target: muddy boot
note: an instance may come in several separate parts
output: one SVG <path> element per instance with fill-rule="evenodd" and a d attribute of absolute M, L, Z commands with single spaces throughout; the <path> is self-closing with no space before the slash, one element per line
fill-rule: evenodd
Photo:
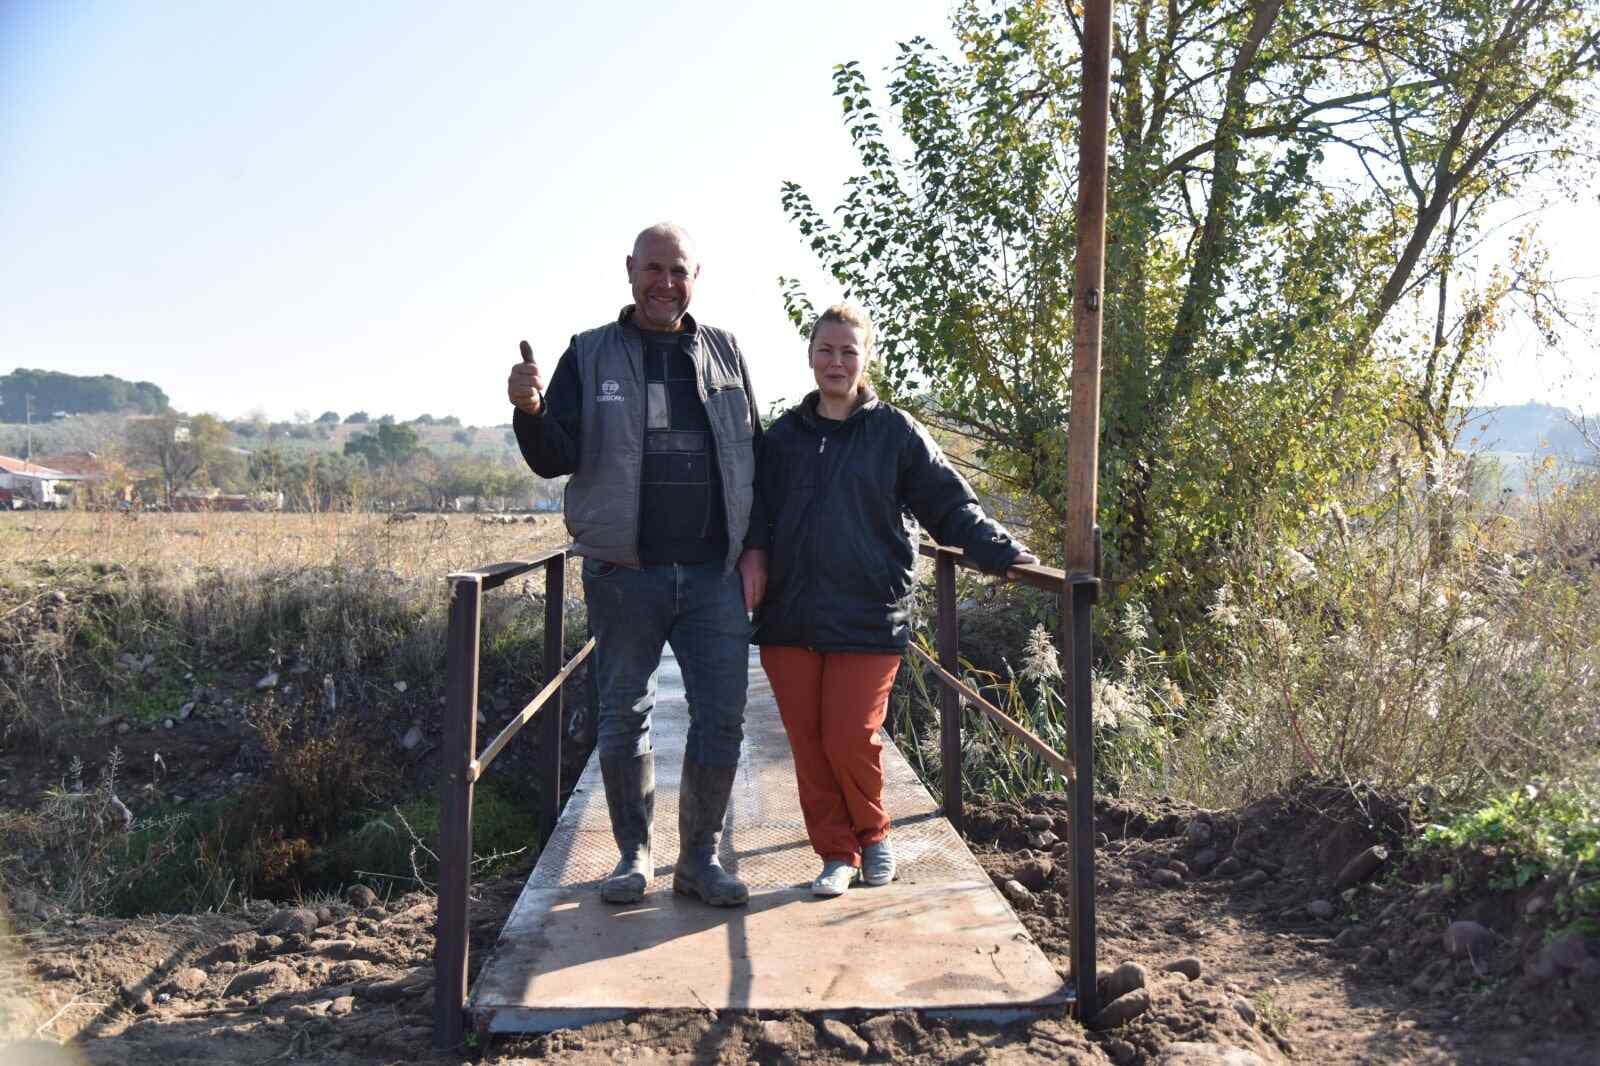
<path fill-rule="evenodd" d="M 601 759 L 601 766 L 606 796 L 614 836 L 621 858 L 615 869 L 601 886 L 601 897 L 605 902 L 623 904 L 636 903 L 641 900 L 653 875 L 652 830 L 655 801 L 654 754 L 650 752 L 643 755 Z"/>
<path fill-rule="evenodd" d="M 673 887 L 675 892 L 693 896 L 712 906 L 728 907 L 745 905 L 749 895 L 747 887 L 724 869 L 717 858 L 718 841 L 738 767 L 715 769 L 701 765 L 686 755 L 683 766 L 679 803 L 680 853 L 674 869 Z"/>

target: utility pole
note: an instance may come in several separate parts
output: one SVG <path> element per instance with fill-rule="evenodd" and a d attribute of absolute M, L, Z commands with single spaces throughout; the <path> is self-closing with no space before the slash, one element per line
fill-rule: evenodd
<path fill-rule="evenodd" d="M 1071 758 L 1075 772 L 1072 784 L 1071 959 L 1079 1019 L 1089 1021 L 1099 1010 L 1097 989 L 1093 801 L 1094 788 L 1091 668 L 1091 614 L 1100 592 L 1099 531 L 1096 518 L 1109 100 L 1109 72 L 1111 53 L 1111 0 L 1084 0 L 1083 73 L 1079 140 L 1080 180 L 1076 224 L 1073 366 L 1068 434 L 1066 522 L 1063 532 L 1064 562 L 1068 585 L 1064 594 L 1060 643 L 1071 700 Z"/>
<path fill-rule="evenodd" d="M 32 454 L 31 419 L 34 398 L 33 394 L 25 394 L 24 399 L 26 431 L 26 439 L 24 459 L 31 462 Z"/>

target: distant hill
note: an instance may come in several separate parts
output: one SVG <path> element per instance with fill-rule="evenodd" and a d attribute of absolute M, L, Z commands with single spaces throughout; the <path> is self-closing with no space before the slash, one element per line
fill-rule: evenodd
<path fill-rule="evenodd" d="M 130 382 L 112 375 L 82 376 L 44 370 L 19 368 L 0 378 L 0 421 L 18 423 L 27 422 L 30 405 L 33 422 L 43 422 L 60 412 L 70 415 L 121 412 L 156 414 L 170 409 L 168 397 L 162 389 L 150 382 Z"/>
<path fill-rule="evenodd" d="M 1584 440 L 1568 421 L 1575 416 L 1568 409 L 1537 403 L 1473 409 L 1457 438 L 1457 448 L 1468 453 L 1489 452 L 1529 455 L 1546 454 L 1569 456 L 1585 451 Z"/>

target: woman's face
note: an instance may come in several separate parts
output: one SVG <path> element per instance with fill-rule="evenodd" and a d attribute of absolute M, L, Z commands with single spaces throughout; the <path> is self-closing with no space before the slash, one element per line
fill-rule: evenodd
<path fill-rule="evenodd" d="M 816 382 L 823 395 L 834 400 L 852 400 L 864 379 L 869 358 L 863 332 L 859 327 L 836 321 L 827 321 L 817 329 L 810 348 L 810 361 Z"/>

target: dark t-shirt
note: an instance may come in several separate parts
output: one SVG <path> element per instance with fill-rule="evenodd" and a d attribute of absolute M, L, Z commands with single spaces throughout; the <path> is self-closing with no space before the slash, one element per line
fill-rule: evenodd
<path fill-rule="evenodd" d="M 643 331 L 647 397 L 645 446 L 641 489 L 640 558 L 643 565 L 708 563 L 725 559 L 728 550 L 725 508 L 712 431 L 699 394 L 695 364 L 686 346 L 693 343 L 693 333 Z"/>

